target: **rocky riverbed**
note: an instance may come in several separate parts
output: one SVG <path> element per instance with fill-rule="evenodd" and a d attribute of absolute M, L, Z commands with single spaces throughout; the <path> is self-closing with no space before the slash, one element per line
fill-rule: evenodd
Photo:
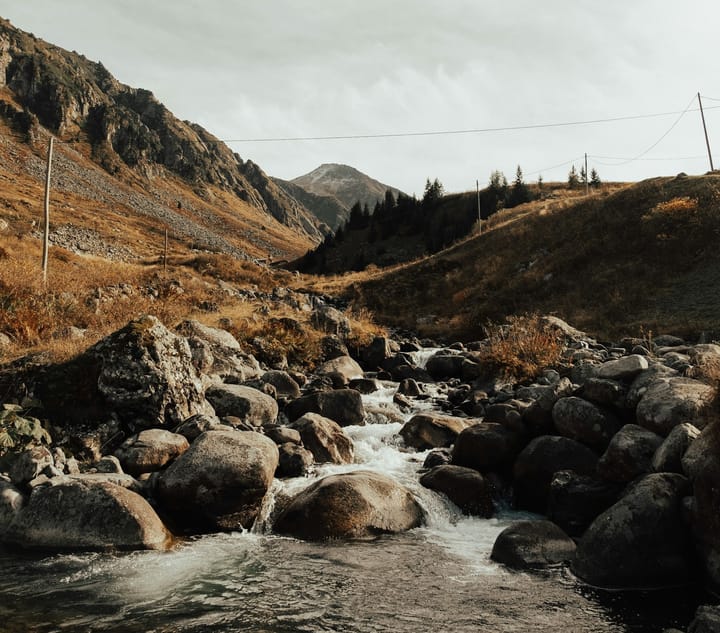
<path fill-rule="evenodd" d="M 218 543 L 219 565 L 227 563 L 227 549 L 238 547 L 237 569 L 222 572 L 231 589 L 202 589 L 202 612 L 226 619 L 228 613 L 208 607 L 246 583 L 255 564 L 266 570 L 259 574 L 284 594 L 309 586 L 310 564 L 281 582 L 266 569 L 279 553 L 294 549 L 304 561 L 315 552 L 332 561 L 328 574 L 342 584 L 340 569 L 357 564 L 352 588 L 335 603 L 315 596 L 308 612 L 292 614 L 295 629 L 279 618 L 265 630 L 327 630 L 353 621 L 348 630 L 375 630 L 346 611 L 355 600 L 372 609 L 356 592 L 374 575 L 394 568 L 406 570 L 393 590 L 405 601 L 395 611 L 415 627 L 431 613 L 437 629 L 445 617 L 458 631 L 484 624 L 507 630 L 545 630 L 580 623 L 576 630 L 628 630 L 578 588 L 587 587 L 633 590 L 696 586 L 691 600 L 675 589 L 675 611 L 659 620 L 645 613 L 647 631 L 689 623 L 688 603 L 702 602 L 702 586 L 714 590 L 719 582 L 717 513 L 720 475 L 715 418 L 707 406 L 713 389 L 697 378 L 700 369 L 720 360 L 720 347 L 668 337 L 603 345 L 554 318 L 546 322 L 564 342 L 562 361 L 530 382 L 516 383 L 492 374 L 482 361 L 482 342 L 423 351 L 418 342 L 377 339 L 351 357 L 342 343 L 343 329 L 333 325 L 338 344 L 326 363 L 310 375 L 282 367 L 262 367 L 228 332 L 185 321 L 174 333 L 152 317 L 142 317 L 63 365 L 42 365 L 27 359 L 1 369 L 0 387 L 6 403 L 2 423 L 17 447 L 2 458 L 0 488 L 0 539 L 6 548 L 5 567 L 14 569 L 16 557 L 35 551 L 117 552 L 123 550 L 170 550 L 170 554 L 82 554 L 78 560 L 106 569 L 137 564 L 161 565 Z M 407 595 L 408 590 L 447 593 L 447 582 L 462 585 L 452 600 L 482 596 L 483 604 L 462 613 L 459 604 L 440 613 L 434 599 Z M 75 558 L 32 559 L 30 570 L 56 564 L 60 579 Z M 708 630 L 715 612 L 704 610 L 691 630 Z M 184 630 L 200 630 L 201 616 L 196 611 Z M 39 431 L 37 418 L 46 421 L 53 443 Z M 183 578 L 205 578 L 199 583 L 213 582 L 197 568 Z M 178 609 L 192 589 L 180 583 Z M 383 571 L 373 567 L 371 551 L 381 558 Z M 319 629 L 314 627 L 326 612 L 334 616 Z M 90 595 L 106 582 L 95 577 Z M 422 582 L 410 583 L 408 565 Z M 379 616 L 368 622 L 385 631 Z M 264 563 L 258 550 L 273 552 Z M 514 588 L 531 596 L 526 603 Z M 393 606 L 377 598 L 384 611 Z"/>

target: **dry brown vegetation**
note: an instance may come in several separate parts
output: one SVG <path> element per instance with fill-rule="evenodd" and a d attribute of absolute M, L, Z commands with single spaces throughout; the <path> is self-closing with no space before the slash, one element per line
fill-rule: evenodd
<path fill-rule="evenodd" d="M 358 305 L 369 307 L 382 322 L 436 337 L 473 339 L 482 337 L 486 321 L 504 322 L 508 316 L 526 313 L 555 314 L 578 327 L 602 337 L 637 336 L 641 329 L 695 336 L 702 331 L 718 331 L 720 308 L 720 259 L 717 248 L 720 231 L 720 174 L 695 177 L 656 178 L 632 185 L 613 185 L 589 196 L 558 197 L 534 202 L 496 214 L 479 233 L 431 257 L 380 271 L 358 273 L 316 282 L 318 288 L 344 294 Z"/>

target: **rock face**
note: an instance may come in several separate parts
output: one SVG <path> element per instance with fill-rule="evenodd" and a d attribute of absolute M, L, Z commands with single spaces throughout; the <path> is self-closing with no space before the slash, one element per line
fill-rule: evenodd
<path fill-rule="evenodd" d="M 293 428 L 299 432 L 303 444 L 312 454 L 317 463 L 334 463 L 339 464 L 352 463 L 354 458 L 354 450 L 352 441 L 345 434 L 340 426 L 332 420 L 315 413 L 307 413 L 293 423 Z"/>
<path fill-rule="evenodd" d="M 334 538 L 367 538 L 386 533 L 396 533 L 417 527 L 423 522 L 423 512 L 409 490 L 384 475 L 367 471 L 355 471 L 350 473 L 326 477 L 315 483 L 295 497 L 276 520 L 274 529 L 278 532 L 309 540 L 318 540 Z"/>
<path fill-rule="evenodd" d="M 186 451 L 189 446 L 188 440 L 184 436 L 160 429 L 148 429 L 126 440 L 115 453 L 121 464 L 124 471 L 134 476 L 158 470 Z"/>
<path fill-rule="evenodd" d="M 434 448 L 447 447 L 454 443 L 459 433 L 465 429 L 467 424 L 464 419 L 435 412 L 427 412 L 414 415 L 401 429 L 399 433 L 407 446 L 419 450 L 425 450 Z"/>
<path fill-rule="evenodd" d="M 317 413 L 336 422 L 341 426 L 360 425 L 364 424 L 364 409 L 360 393 L 352 389 L 340 389 L 336 390 L 312 393 L 295 400 L 288 404 L 285 411 L 290 420 L 294 421 L 306 413 Z"/>
<path fill-rule="evenodd" d="M 535 521 L 520 521 L 503 530 L 498 536 L 494 544 L 491 555 L 491 559 L 515 569 L 524 569 L 550 566 L 566 563 L 573 558 L 576 548 L 575 543 L 556 525 L 550 521 L 539 520 Z"/>
<path fill-rule="evenodd" d="M 273 441 L 258 433 L 249 431 L 209 431 L 197 438 L 188 450 L 158 476 L 155 494 L 162 510 L 172 516 L 173 520 L 187 532 L 199 532 L 217 530 L 231 530 L 251 527 L 273 478 L 279 459 L 278 449 Z"/>
<path fill-rule="evenodd" d="M 275 399 L 259 390 L 248 386 L 232 384 L 213 385 L 207 390 L 206 397 L 214 408 L 218 416 L 234 416 L 255 427 L 259 427 L 263 425 L 272 423 L 276 420 L 278 413 L 278 405 Z"/>
<path fill-rule="evenodd" d="M 451 465 L 438 465 L 420 477 L 420 483 L 427 488 L 443 493 L 466 514 L 489 518 L 494 514 L 494 508 L 490 485 L 480 473 L 473 469 Z"/>
<path fill-rule="evenodd" d="M 63 423 L 94 424 L 107 419 L 113 414 L 125 425 L 144 428 L 159 427 L 173 427 L 195 414 L 213 414 L 212 408 L 205 399 L 202 382 L 192 363 L 192 355 L 187 341 L 167 330 L 156 317 L 143 316 L 102 340 L 75 359 L 63 364 L 50 366 L 38 379 L 37 391 L 46 411 Z"/>
<path fill-rule="evenodd" d="M 54 478 L 51 485 L 42 486 L 34 490 L 25 506 L 16 516 L 10 525 L 6 537 L 6 541 L 27 549 L 77 550 L 99 550 L 166 549 L 170 546 L 172 537 L 147 501 L 139 495 L 125 488 L 104 482 L 93 483 L 63 478 Z"/>
<path fill-rule="evenodd" d="M 592 585 L 615 588 L 630 587 L 652 587 L 681 584 L 690 580 L 693 557 L 689 534 L 682 517 L 682 499 L 689 491 L 688 480 L 680 474 L 650 474 L 637 483 L 614 505 L 596 519 L 581 538 L 572 567 L 578 576 Z"/>

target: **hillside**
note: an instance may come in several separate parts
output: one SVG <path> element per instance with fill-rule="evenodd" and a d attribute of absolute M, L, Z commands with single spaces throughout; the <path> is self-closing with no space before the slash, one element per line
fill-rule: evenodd
<path fill-rule="evenodd" d="M 655 178 L 614 190 L 610 188 L 584 198 L 537 201 L 495 214 L 482 232 L 430 257 L 381 271 L 369 271 L 317 282 L 316 287 L 343 293 L 357 305 L 371 310 L 380 322 L 442 337 L 478 338 L 488 320 L 501 321 L 508 315 L 535 312 L 556 314 L 580 328 L 604 336 L 639 335 L 643 332 L 668 332 L 697 337 L 702 331 L 720 333 L 720 257 L 716 248 L 720 227 L 720 174 L 691 177 L 682 174 L 674 178 Z"/>
<path fill-rule="evenodd" d="M 333 196 L 315 194 L 292 182 L 283 180 L 278 178 L 271 178 L 275 183 L 289 195 L 301 203 L 322 222 L 326 226 L 333 231 L 349 219 L 349 209 L 347 209 Z"/>
<path fill-rule="evenodd" d="M 396 188 L 386 185 L 347 165 L 333 164 L 324 164 L 307 174 L 296 178 L 290 182 L 316 195 L 335 197 L 347 211 L 358 201 L 363 205 L 367 205 L 372 209 L 376 203 L 384 198 L 386 191 L 390 190 L 396 198 L 401 192 Z"/>
<path fill-rule="evenodd" d="M 200 126 L 176 119 L 149 91 L 128 87 L 115 80 L 107 69 L 81 55 L 50 45 L 0 19 L 0 130 L 2 136 L 3 220 L 18 228 L 37 220 L 37 201 L 42 199 L 42 183 L 48 134 L 57 138 L 53 193 L 55 206 L 61 208 L 53 223 L 70 222 L 84 230 L 100 232 L 103 239 L 115 241 L 138 256 L 146 256 L 149 233 L 162 233 L 167 227 L 176 248 L 200 248 L 251 257 L 289 257 L 324 238 L 322 225 L 304 206 L 279 187 L 253 162 L 245 161 Z M 98 218 L 117 219 L 124 230 L 106 234 L 106 222 L 97 222 Z M 67 214 L 62 210 L 71 207 L 85 212 Z"/>

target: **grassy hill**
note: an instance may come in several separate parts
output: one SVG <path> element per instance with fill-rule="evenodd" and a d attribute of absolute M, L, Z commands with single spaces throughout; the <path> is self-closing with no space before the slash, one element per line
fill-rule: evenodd
<path fill-rule="evenodd" d="M 484 323 L 515 314 L 536 312 L 559 315 L 574 325 L 601 336 L 639 335 L 642 331 L 665 332 L 696 336 L 703 331 L 720 331 L 720 174 L 693 177 L 657 178 L 626 186 L 605 187 L 600 192 L 575 198 L 551 198 L 530 203 L 495 214 L 482 231 L 433 256 L 384 270 L 372 270 L 314 282 L 317 288 L 346 294 L 355 304 L 371 310 L 380 322 L 440 337 L 473 339 L 481 336 Z"/>

